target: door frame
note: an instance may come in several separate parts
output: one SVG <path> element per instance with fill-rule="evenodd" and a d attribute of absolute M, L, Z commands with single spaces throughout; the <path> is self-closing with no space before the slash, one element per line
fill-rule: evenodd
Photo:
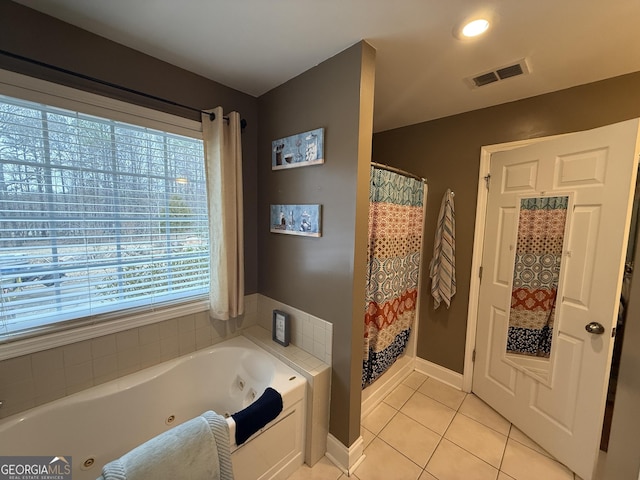
<path fill-rule="evenodd" d="M 506 151 L 565 136 L 572 134 L 569 133 L 483 146 L 481 148 L 478 183 L 476 213 L 475 221 L 469 294 L 465 348 L 462 384 L 462 390 L 468 393 L 472 392 L 473 373 L 474 367 L 473 354 L 475 349 L 478 315 L 480 284 L 480 269 L 482 262 L 487 211 L 488 192 L 486 178 L 490 171 L 492 153 Z"/>

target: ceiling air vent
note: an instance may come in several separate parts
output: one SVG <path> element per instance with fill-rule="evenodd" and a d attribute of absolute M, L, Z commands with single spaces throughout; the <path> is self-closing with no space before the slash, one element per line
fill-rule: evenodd
<path fill-rule="evenodd" d="M 495 82 L 497 82 L 499 79 L 495 72 L 490 72 L 488 73 L 477 76 L 473 78 L 473 81 L 476 87 L 478 87 L 486 85 Z"/>
<path fill-rule="evenodd" d="M 513 77 L 530 73 L 530 70 L 524 58 L 516 63 L 498 68 L 475 76 L 466 78 L 465 82 L 473 89 Z"/>
<path fill-rule="evenodd" d="M 515 76 L 521 75 L 524 73 L 521 64 L 515 64 L 496 70 L 498 77 L 502 80 Z"/>

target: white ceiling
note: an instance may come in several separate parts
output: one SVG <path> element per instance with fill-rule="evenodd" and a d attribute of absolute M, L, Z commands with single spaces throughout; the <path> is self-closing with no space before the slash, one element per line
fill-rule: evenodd
<path fill-rule="evenodd" d="M 20 3 L 115 41 L 257 97 L 365 38 L 377 50 L 374 130 L 381 131 L 515 100 L 640 70 L 640 0 L 101 0 L 16 0 Z M 513 78 L 476 89 L 470 89 L 462 79 L 523 59 L 527 59 L 532 74 Z M 481 13 L 492 15 L 493 26 L 484 37 L 462 41 L 453 36 L 453 29 L 464 20 Z"/>

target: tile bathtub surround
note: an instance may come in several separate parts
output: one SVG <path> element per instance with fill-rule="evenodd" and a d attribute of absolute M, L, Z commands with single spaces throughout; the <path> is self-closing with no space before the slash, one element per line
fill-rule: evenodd
<path fill-rule="evenodd" d="M 577 476 L 557 461 L 514 426 L 474 395 L 464 393 L 415 371 L 362 421 L 362 434 L 365 444 L 365 459 L 350 478 L 361 480 L 393 479 L 420 480 L 580 480 Z M 321 478 L 327 480 L 348 480 L 346 476 L 324 458 L 317 468 L 301 467 L 288 480 L 297 480 Z"/>
<path fill-rule="evenodd" d="M 253 326 L 257 323 L 257 294 L 245 296 L 245 314 L 241 319 L 225 322 L 210 322 L 207 312 L 188 315 L 35 353 L 0 361 L 0 401 L 4 402 L 0 409 L 0 418 L 4 418 L 31 408 L 115 379 L 148 367 L 210 346 L 232 336 L 239 334 L 243 329 Z"/>
<path fill-rule="evenodd" d="M 333 326 L 331 323 L 268 297 L 259 294 L 257 295 L 258 325 L 271 332 L 272 328 L 272 320 L 273 310 L 280 310 L 290 315 L 291 325 L 291 343 L 321 360 L 328 365 L 331 365 L 332 355 L 332 344 Z"/>
<path fill-rule="evenodd" d="M 305 461 L 312 466 L 325 455 L 327 442 L 330 396 L 330 369 L 332 357 L 333 324 L 266 296 L 257 294 L 257 325 L 244 330 L 242 333 L 306 377 L 309 387 L 307 398 L 307 432 Z M 280 310 L 290 314 L 291 330 L 291 343 L 287 348 L 272 341 L 273 310 Z"/>
<path fill-rule="evenodd" d="M 251 340 L 304 376 L 307 381 L 307 400 L 305 456 L 306 464 L 313 465 L 325 456 L 329 422 L 329 413 L 331 378 L 331 370 L 329 366 L 311 354 L 292 344 L 286 347 L 272 341 L 271 331 L 257 325 L 243 330 L 243 335 Z"/>

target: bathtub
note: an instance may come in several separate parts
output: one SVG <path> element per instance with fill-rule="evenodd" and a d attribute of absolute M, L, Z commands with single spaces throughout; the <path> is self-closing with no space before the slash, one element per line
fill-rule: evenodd
<path fill-rule="evenodd" d="M 283 396 L 283 410 L 281 414 L 239 447 L 234 444 L 231 448 L 235 480 L 285 479 L 304 462 L 304 442 L 306 379 L 245 337 L 235 337 L 207 349 L 160 364 L 20 413 L 0 421 L 0 455 L 72 456 L 73 480 L 95 480 L 100 474 L 103 465 L 153 437 L 208 410 L 231 414 L 243 409 L 260 396 L 268 385 L 275 389 Z"/>

